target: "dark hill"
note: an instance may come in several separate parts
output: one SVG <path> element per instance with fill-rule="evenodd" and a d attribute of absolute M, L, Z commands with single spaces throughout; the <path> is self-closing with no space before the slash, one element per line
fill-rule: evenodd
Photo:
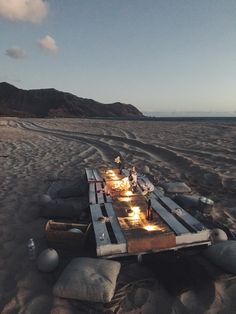
<path fill-rule="evenodd" d="M 144 116 L 137 108 L 132 105 L 118 102 L 110 104 L 105 104 L 89 99 L 78 97 L 70 93 L 59 91 L 55 89 L 46 89 L 24 90 L 16 88 L 16 87 L 5 82 L 1 82 L 0 85 L 0 115 L 5 116 L 30 117 L 106 117 L 110 117 L 139 118 Z"/>

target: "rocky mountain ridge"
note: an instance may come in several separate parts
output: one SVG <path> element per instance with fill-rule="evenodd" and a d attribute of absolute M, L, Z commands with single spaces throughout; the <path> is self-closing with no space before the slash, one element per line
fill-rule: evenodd
<path fill-rule="evenodd" d="M 26 90 L 20 89 L 6 82 L 2 82 L 0 85 L 0 116 L 32 117 L 82 117 L 86 118 L 101 117 L 112 117 L 116 118 L 120 117 L 127 118 L 140 118 L 144 116 L 135 106 L 118 102 L 110 104 L 106 104 L 98 102 L 92 99 L 88 99 L 79 97 L 67 92 L 63 92 L 52 88 L 46 89 L 42 89 Z"/>

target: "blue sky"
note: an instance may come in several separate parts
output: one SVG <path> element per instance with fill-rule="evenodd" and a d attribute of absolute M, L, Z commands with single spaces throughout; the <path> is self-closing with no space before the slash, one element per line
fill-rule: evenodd
<path fill-rule="evenodd" d="M 0 0 L 0 81 L 6 81 L 24 89 L 43 88 L 53 87 L 60 90 L 71 92 L 79 96 L 107 103 L 118 101 L 133 104 L 143 111 L 236 111 L 236 0 L 230 0 L 94 0 L 29 0 L 27 8 L 24 0 L 4 0 Z"/>

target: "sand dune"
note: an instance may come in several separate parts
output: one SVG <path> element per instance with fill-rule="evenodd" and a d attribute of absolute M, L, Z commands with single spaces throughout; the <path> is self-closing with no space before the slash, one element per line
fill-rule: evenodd
<path fill-rule="evenodd" d="M 149 257 L 141 267 L 133 260 L 123 262 L 116 292 L 111 304 L 105 305 L 63 300 L 52 296 L 52 287 L 58 274 L 45 275 L 38 272 L 34 263 L 28 261 L 27 242 L 30 237 L 34 238 L 39 251 L 45 247 L 44 227 L 47 220 L 40 217 L 41 197 L 51 189 L 53 184 L 68 184 L 73 186 L 81 176 L 81 171 L 87 166 L 100 168 L 112 166 L 115 157 L 120 153 L 124 158 L 127 166 L 136 165 L 141 173 L 145 165 L 149 166 L 154 180 L 182 180 L 192 187 L 193 192 L 209 197 L 216 202 L 211 215 L 215 220 L 225 224 L 232 232 L 236 232 L 236 124 L 205 122 L 206 123 L 175 122 L 111 121 L 77 119 L 2 119 L 0 121 L 0 160 L 1 164 L 0 179 L 0 239 L 0 313 L 149 313 L 236 313 L 236 304 L 234 298 L 236 287 L 236 278 L 225 274 L 198 255 L 189 257 L 171 257 L 169 264 L 156 256 Z M 54 189 L 54 198 L 58 197 Z"/>

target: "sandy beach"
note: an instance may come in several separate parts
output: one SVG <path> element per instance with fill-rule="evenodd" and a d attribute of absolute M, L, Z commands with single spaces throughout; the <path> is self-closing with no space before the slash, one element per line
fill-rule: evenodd
<path fill-rule="evenodd" d="M 133 258 L 121 261 L 122 265 L 114 297 L 110 303 L 105 305 L 57 298 L 52 295 L 52 288 L 58 276 L 58 271 L 51 274 L 45 274 L 38 271 L 35 263 L 29 260 L 27 252 L 27 243 L 29 238 L 34 238 L 38 252 L 47 247 L 44 230 L 47 219 L 40 217 L 40 212 L 42 205 L 42 196 L 55 186 L 75 186 L 80 179 L 85 167 L 102 168 L 114 166 L 114 159 L 119 153 L 123 156 L 126 166 L 135 165 L 140 172 L 148 165 L 153 181 L 182 181 L 190 186 L 194 194 L 202 195 L 214 200 L 215 205 L 211 213 L 212 218 L 228 227 L 231 232 L 236 232 L 236 124 L 223 122 L 192 122 L 120 121 L 77 119 L 30 119 L 0 118 L 0 125 L 0 237 L 0 312 L 4 314 L 18 313 L 22 314 L 37 313 L 67 314 L 72 313 L 192 313 L 220 313 L 231 314 L 236 313 L 236 277 L 224 272 L 208 262 L 200 255 L 183 256 L 179 254 L 171 254 L 164 256 L 152 255 L 145 258 L 142 265 Z M 73 194 L 69 204 L 79 202 L 80 198 Z M 81 212 L 82 217 L 87 214 Z"/>

